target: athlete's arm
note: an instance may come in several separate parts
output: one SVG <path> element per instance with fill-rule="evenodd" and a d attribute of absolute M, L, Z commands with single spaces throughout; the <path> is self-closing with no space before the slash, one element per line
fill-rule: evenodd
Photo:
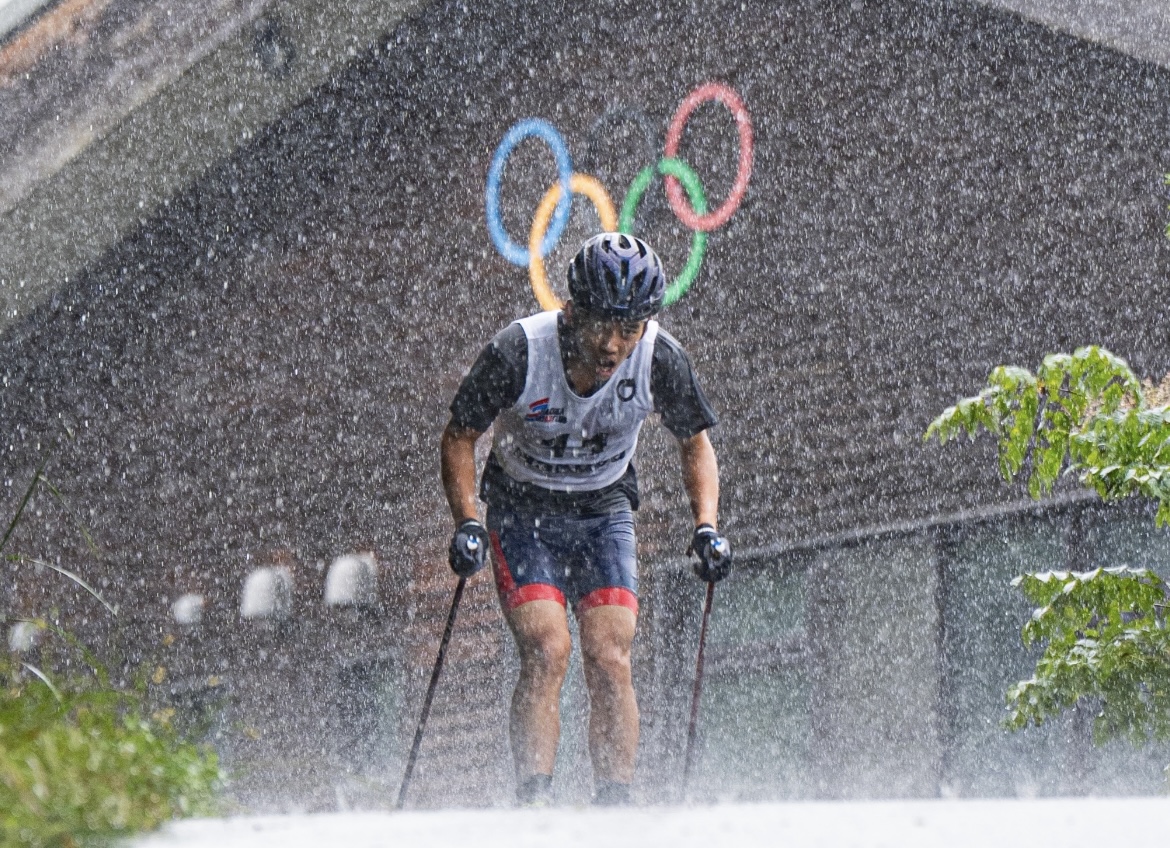
<path fill-rule="evenodd" d="M 519 324 L 512 324 L 499 333 L 483 350 L 462 382 L 450 407 L 451 418 L 441 437 L 441 481 L 456 525 L 477 517 L 475 445 L 480 436 L 488 429 L 499 412 L 517 401 L 523 390 L 527 369 L 527 339 Z"/>
<path fill-rule="evenodd" d="M 719 488 L 717 460 L 707 432 L 719 420 L 699 385 L 689 358 L 672 336 L 659 327 L 651 368 L 651 388 L 656 409 L 662 416 L 663 423 L 678 441 L 684 487 L 689 499 L 696 526 L 707 524 L 717 526 Z"/>
<path fill-rule="evenodd" d="M 475 444 L 483 432 L 459 426 L 452 420 L 444 430 L 441 439 L 441 477 L 443 488 L 456 526 L 468 519 L 477 518 Z"/>
<path fill-rule="evenodd" d="M 714 450 L 705 429 L 690 437 L 679 439 L 680 454 L 683 483 L 690 503 L 695 525 L 707 524 L 714 528 L 718 526 L 718 507 L 719 491 L 718 466 Z"/>

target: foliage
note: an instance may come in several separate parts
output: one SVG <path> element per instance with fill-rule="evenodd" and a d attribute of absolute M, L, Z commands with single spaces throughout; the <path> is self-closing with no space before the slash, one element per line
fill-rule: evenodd
<path fill-rule="evenodd" d="M 1022 473 L 1029 462 L 1028 491 L 1035 498 L 1049 492 L 1062 473 L 1077 473 L 1081 482 L 1109 501 L 1139 494 L 1156 502 L 1158 526 L 1170 523 L 1170 406 L 1147 406 L 1146 392 L 1124 360 L 1097 346 L 1079 348 L 1074 354 L 1053 354 L 1046 357 L 1035 374 L 1019 367 L 1001 366 L 994 369 L 981 393 L 948 408 L 930 424 L 925 437 L 937 437 L 942 443 L 963 433 L 973 437 L 981 427 L 997 436 L 1000 473 L 1009 481 Z"/>
<path fill-rule="evenodd" d="M 997 437 L 999 468 L 1006 481 L 1025 475 L 1029 492 L 1035 499 L 1050 491 L 1060 475 L 1071 473 L 1106 501 L 1135 496 L 1155 502 L 1157 526 L 1170 525 L 1170 377 L 1159 386 L 1142 385 L 1123 360 L 1100 347 L 1047 356 L 1035 374 L 1019 367 L 996 367 L 980 394 L 952 405 L 930 424 L 925 437 L 945 442 L 963 433 L 972 437 L 983 428 Z M 1022 632 L 1025 643 L 1046 645 L 1033 677 L 1008 689 L 1009 727 L 1016 729 L 1043 722 L 1086 698 L 1100 705 L 1094 724 L 1095 738 L 1170 739 L 1170 639 L 1164 615 L 1167 584 L 1144 568 L 1025 574 L 1013 582 L 1038 607 Z"/>
<path fill-rule="evenodd" d="M 171 725 L 171 712 L 162 709 L 149 716 L 144 691 L 111 687 L 104 674 L 53 681 L 46 672 L 7 658 L 0 658 L 0 817 L 0 845 L 61 846 L 101 843 L 142 830 L 150 830 L 172 817 L 212 812 L 221 775 L 215 753 L 183 740 Z"/>
<path fill-rule="evenodd" d="M 55 675 L 13 655 L 0 655 L 0 848 L 100 844 L 140 831 L 152 829 L 171 818 L 213 811 L 222 775 L 213 750 L 190 743 L 172 723 L 174 709 L 150 709 L 146 680 L 131 686 L 116 686 L 98 660 L 69 633 L 39 621 L 27 621 L 42 631 L 51 631 L 90 671 L 54 679 Z M 72 515 L 60 493 L 43 474 L 50 456 L 46 452 L 0 542 L 2 553 L 38 486 L 43 486 L 73 518 L 93 555 L 99 554 L 86 527 Z M 26 555 L 8 554 L 6 560 L 50 568 L 96 598 L 113 617 L 117 613 L 92 586 L 71 571 Z"/>
<path fill-rule="evenodd" d="M 1025 644 L 1047 643 L 1032 678 L 1013 685 L 1006 694 L 1010 710 L 1007 725 L 1015 730 L 1045 721 L 1087 697 L 1100 705 L 1093 727 L 1098 742 L 1120 736 L 1139 743 L 1151 737 L 1161 740 L 1170 739 L 1170 634 L 1164 617 L 1166 585 L 1157 575 L 1143 568 L 1131 569 L 1125 567 L 1084 572 L 1051 572 L 1023 575 L 1012 582 L 1038 607 L 1022 630 Z"/>

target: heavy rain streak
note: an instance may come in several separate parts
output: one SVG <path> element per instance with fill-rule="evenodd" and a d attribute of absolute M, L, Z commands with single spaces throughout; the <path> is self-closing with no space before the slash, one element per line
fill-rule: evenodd
<path fill-rule="evenodd" d="M 882 0 L 450 2 L 362 0 L 0 0 L 0 616 L 5 641 L 0 737 L 36 712 L 39 734 L 64 733 L 112 698 L 108 732 L 157 736 L 159 774 L 184 774 L 139 823 L 81 824 L 61 805 L 62 833 L 127 835 L 179 816 L 536 806 L 784 804 L 802 822 L 810 803 L 1164 795 L 1170 716 L 1155 695 L 1170 670 L 1140 672 L 1131 708 L 1107 687 L 1076 692 L 1041 723 L 1009 729 L 1008 689 L 1035 676 L 1050 635 L 1026 645 L 1020 634 L 1039 606 L 1017 575 L 1122 568 L 1154 592 L 1170 574 L 1170 540 L 1154 514 L 1170 500 L 1170 447 L 1142 466 L 1141 490 L 1096 486 L 1061 442 L 1054 487 L 1026 485 L 1062 409 L 1074 430 L 1115 413 L 1163 434 L 1168 348 L 1170 13 L 1156 0 L 1080 5 L 1047 0 Z M 36 748 L 0 761 L 2 843 L 56 820 L 54 777 Z M 944 444 L 922 437 L 944 409 L 981 391 L 998 365 L 1030 369 L 1003 429 Z M 1124 360 L 1091 399 L 1092 344 Z M 1110 703 L 1151 734 L 1102 736 Z M 1046 355 L 1080 351 L 1054 386 Z M 893 836 L 903 825 L 880 816 L 863 826 Z M 1022 438 L 1014 467 L 1010 430 L 1036 423 Z"/>

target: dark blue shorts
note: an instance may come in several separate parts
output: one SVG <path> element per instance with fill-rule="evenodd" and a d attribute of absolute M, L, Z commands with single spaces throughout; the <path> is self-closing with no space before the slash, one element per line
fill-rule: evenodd
<path fill-rule="evenodd" d="M 493 568 L 497 587 L 505 613 L 531 600 L 553 600 L 565 605 L 571 602 L 577 615 L 597 605 L 624 605 L 636 614 L 638 609 L 636 547 L 633 512 L 628 511 L 596 516 L 551 515 L 529 515 L 494 506 L 489 508 L 487 518 L 493 553 Z"/>

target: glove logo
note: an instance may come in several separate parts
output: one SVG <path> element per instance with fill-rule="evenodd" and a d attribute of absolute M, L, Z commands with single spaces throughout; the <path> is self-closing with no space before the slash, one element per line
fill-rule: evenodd
<path fill-rule="evenodd" d="M 697 577 L 712 584 L 730 575 L 733 557 L 730 542 L 709 524 L 701 524 L 695 530 L 688 554 L 694 554 L 698 559 L 692 566 Z"/>
<path fill-rule="evenodd" d="M 460 577 L 470 577 L 485 566 L 489 541 L 487 529 L 477 519 L 466 519 L 457 528 L 452 538 L 448 552 L 450 568 Z"/>

